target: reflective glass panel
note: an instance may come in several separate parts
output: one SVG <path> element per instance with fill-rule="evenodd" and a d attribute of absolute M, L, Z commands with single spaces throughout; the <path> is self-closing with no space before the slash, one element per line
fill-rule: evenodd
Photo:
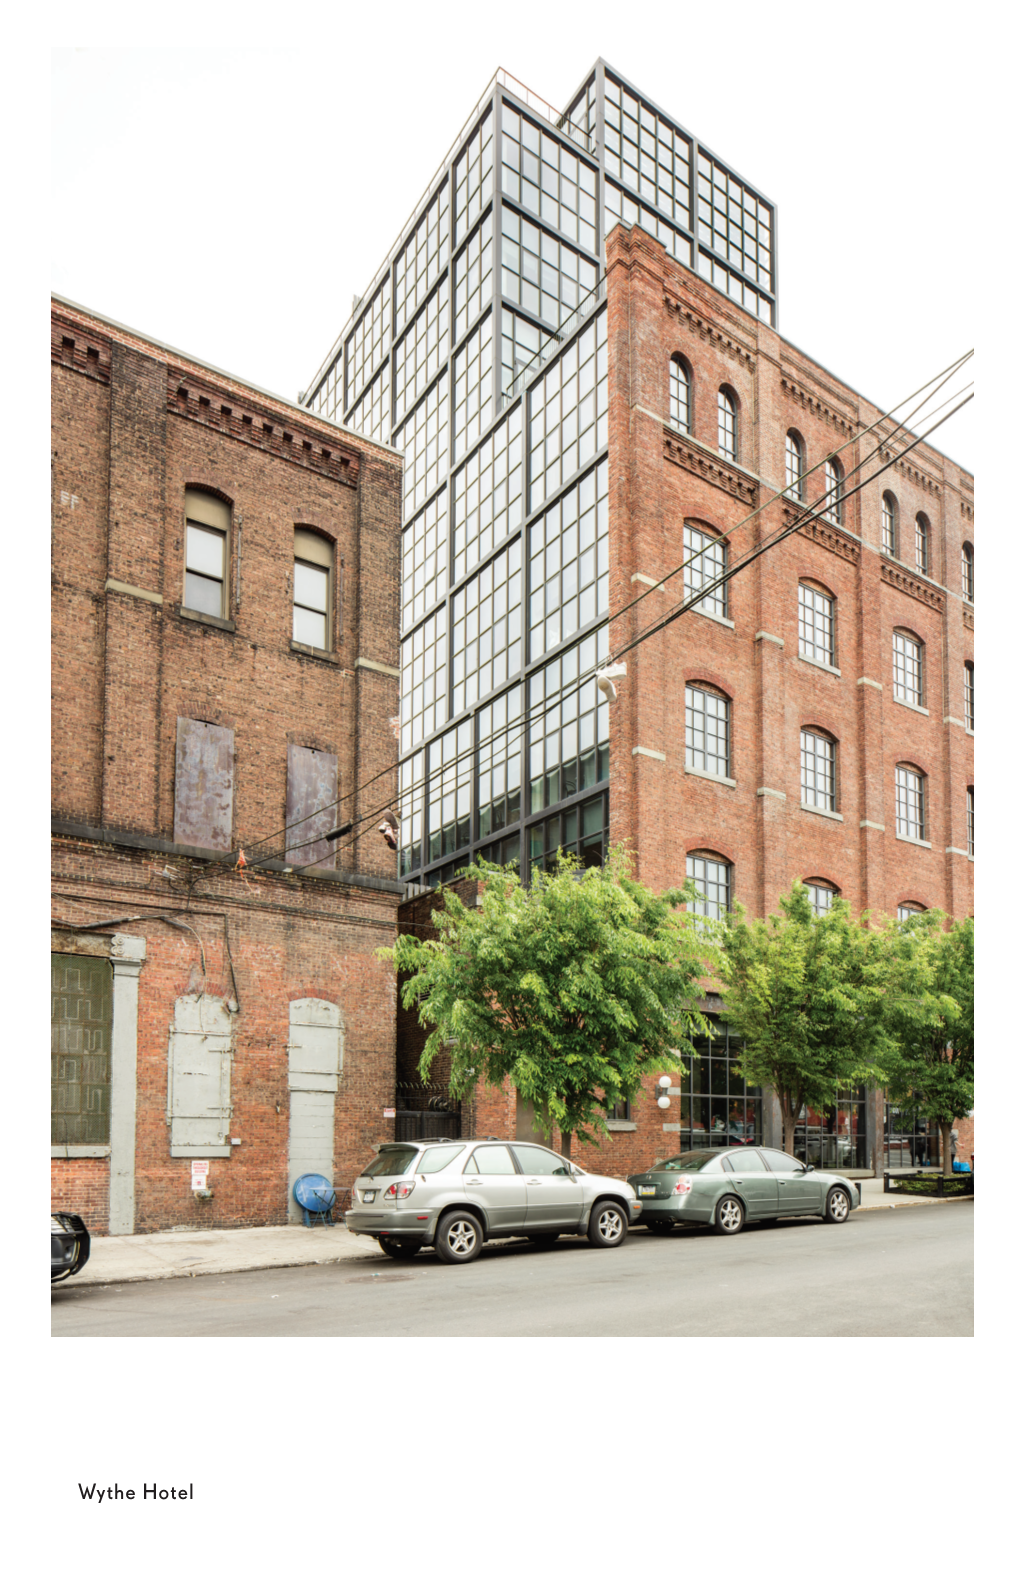
<path fill-rule="evenodd" d="M 608 462 L 604 459 L 582 481 L 562 495 L 529 529 L 529 658 L 533 661 L 608 610 Z"/>

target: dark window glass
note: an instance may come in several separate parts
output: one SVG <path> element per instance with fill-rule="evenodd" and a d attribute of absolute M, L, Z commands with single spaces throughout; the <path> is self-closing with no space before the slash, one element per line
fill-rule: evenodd
<path fill-rule="evenodd" d="M 730 1150 L 726 1157 L 730 1167 L 735 1173 L 760 1173 L 766 1171 L 766 1167 L 760 1153 L 753 1149 Z"/>
<path fill-rule="evenodd" d="M 770 1169 L 775 1172 L 786 1173 L 800 1172 L 803 1168 L 801 1162 L 792 1155 L 770 1149 L 762 1151 Z"/>
<path fill-rule="evenodd" d="M 401 1175 L 409 1169 L 412 1162 L 419 1152 L 416 1148 L 408 1147 L 382 1149 L 365 1168 L 360 1175 L 368 1177 L 376 1177 Z"/>
<path fill-rule="evenodd" d="M 558 1176 L 566 1176 L 570 1174 L 569 1164 L 562 1156 L 533 1145 L 515 1144 L 511 1146 L 523 1172 L 529 1175 Z"/>

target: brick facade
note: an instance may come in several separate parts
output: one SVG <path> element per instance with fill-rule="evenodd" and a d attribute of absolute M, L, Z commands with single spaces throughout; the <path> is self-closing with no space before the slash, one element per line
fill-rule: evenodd
<path fill-rule="evenodd" d="M 973 913 L 973 859 L 968 857 L 967 789 L 973 785 L 973 735 L 964 725 L 964 663 L 973 662 L 974 608 L 961 595 L 961 548 L 974 542 L 972 476 L 924 443 L 844 503 L 841 522 L 813 521 L 755 560 L 729 583 L 726 619 L 691 611 L 627 654 L 611 724 L 610 840 L 631 850 L 636 876 L 657 890 L 684 882 L 688 853 L 705 852 L 731 866 L 732 896 L 753 917 L 773 912 L 795 878 L 828 884 L 848 900 L 852 911 L 894 914 L 902 903 L 941 908 L 957 918 Z M 684 267 L 639 228 L 616 227 L 608 237 L 610 653 L 615 653 L 684 597 L 681 576 L 650 590 L 683 561 L 685 522 L 727 540 L 731 562 L 816 503 L 826 491 L 819 465 L 837 449 L 849 492 L 858 462 L 869 479 L 890 456 L 881 435 L 860 435 L 879 419 L 880 410 Z M 729 783 L 692 773 L 685 766 L 685 690 L 688 682 L 703 685 L 730 701 L 731 753 Z M 633 1124 L 597 1148 L 577 1147 L 579 1162 L 615 1175 L 631 1174 L 671 1148 L 651 1078 L 632 1109 Z M 826 734 L 836 744 L 837 810 L 824 815 L 801 805 L 800 734 L 805 727 Z M 835 600 L 835 665 L 826 669 L 799 656 L 798 584 L 804 582 Z M 924 773 L 928 822 L 923 843 L 896 836 L 895 769 L 900 763 Z M 893 695 L 893 631 L 905 631 L 924 646 L 924 709 L 901 704 Z M 503 1091 L 484 1091 L 465 1118 L 472 1130 L 513 1135 L 516 1109 Z M 676 354 L 690 373 L 693 410 L 689 434 L 670 420 L 669 364 Z M 803 505 L 772 500 L 786 485 L 785 442 L 791 430 L 802 444 L 807 472 Z M 737 461 L 718 452 L 717 394 L 725 387 L 737 409 Z M 901 538 L 897 559 L 881 552 L 881 495 L 888 490 L 897 500 Z M 928 574 L 915 567 L 914 521 L 923 512 L 930 526 Z M 881 1096 L 870 1097 L 871 1160 L 880 1170 Z M 960 1158 L 973 1149 L 973 1122 L 960 1123 Z"/>
<path fill-rule="evenodd" d="M 138 982 L 134 1228 L 275 1223 L 287 1217 L 289 1003 L 310 997 L 339 1007 L 344 1050 L 335 1104 L 334 1177 L 346 1188 L 370 1145 L 391 1136 L 395 1046 L 393 979 L 374 951 L 392 940 L 399 897 L 395 856 L 374 828 L 396 792 L 396 745 L 388 720 L 396 712 L 401 466 L 398 454 L 56 298 L 53 304 L 53 866 L 55 951 L 74 951 L 83 926 L 109 919 L 92 937 L 123 933 L 146 942 Z M 192 1195 L 188 1159 L 171 1157 L 167 1110 L 168 1042 L 176 1000 L 203 997 L 228 1005 L 232 1025 L 230 1155 L 209 1159 L 209 1200 Z M 174 843 L 178 718 L 232 730 L 234 754 L 229 854 Z M 284 850 L 289 745 L 336 756 L 338 821 L 355 823 L 334 857 L 301 875 L 301 850 Z M 185 608 L 185 488 L 202 490 L 230 508 L 223 618 Z M 291 641 L 295 529 L 310 528 L 330 545 L 331 649 L 318 651 Z M 53 1158 L 55 1204 L 81 1208 L 92 1230 L 105 1231 L 110 1157 Z M 166 924 L 164 913 L 187 923 L 191 931 Z"/>

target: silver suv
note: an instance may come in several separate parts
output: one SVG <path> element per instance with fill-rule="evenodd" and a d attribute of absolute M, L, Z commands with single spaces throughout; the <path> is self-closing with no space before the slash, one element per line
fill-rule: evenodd
<path fill-rule="evenodd" d="M 619 1247 L 643 1208 L 629 1183 L 588 1173 L 562 1155 L 530 1142 L 480 1139 L 385 1143 L 353 1187 L 345 1224 L 352 1233 L 375 1237 L 383 1251 L 393 1258 L 408 1258 L 430 1244 L 447 1264 L 473 1260 L 489 1238 L 520 1236 L 548 1243 L 563 1233 L 586 1237 L 594 1247 Z"/>

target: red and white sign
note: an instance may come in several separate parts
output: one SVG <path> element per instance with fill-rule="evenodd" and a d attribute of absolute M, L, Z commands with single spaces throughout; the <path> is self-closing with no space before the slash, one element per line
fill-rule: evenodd
<path fill-rule="evenodd" d="M 191 1190 L 196 1191 L 204 1190 L 207 1185 L 209 1166 L 209 1159 L 196 1159 L 191 1162 Z"/>
<path fill-rule="evenodd" d="M 383 1113 L 384 1118 L 395 1118 L 396 1114 L 395 1108 L 384 1108 Z"/>

